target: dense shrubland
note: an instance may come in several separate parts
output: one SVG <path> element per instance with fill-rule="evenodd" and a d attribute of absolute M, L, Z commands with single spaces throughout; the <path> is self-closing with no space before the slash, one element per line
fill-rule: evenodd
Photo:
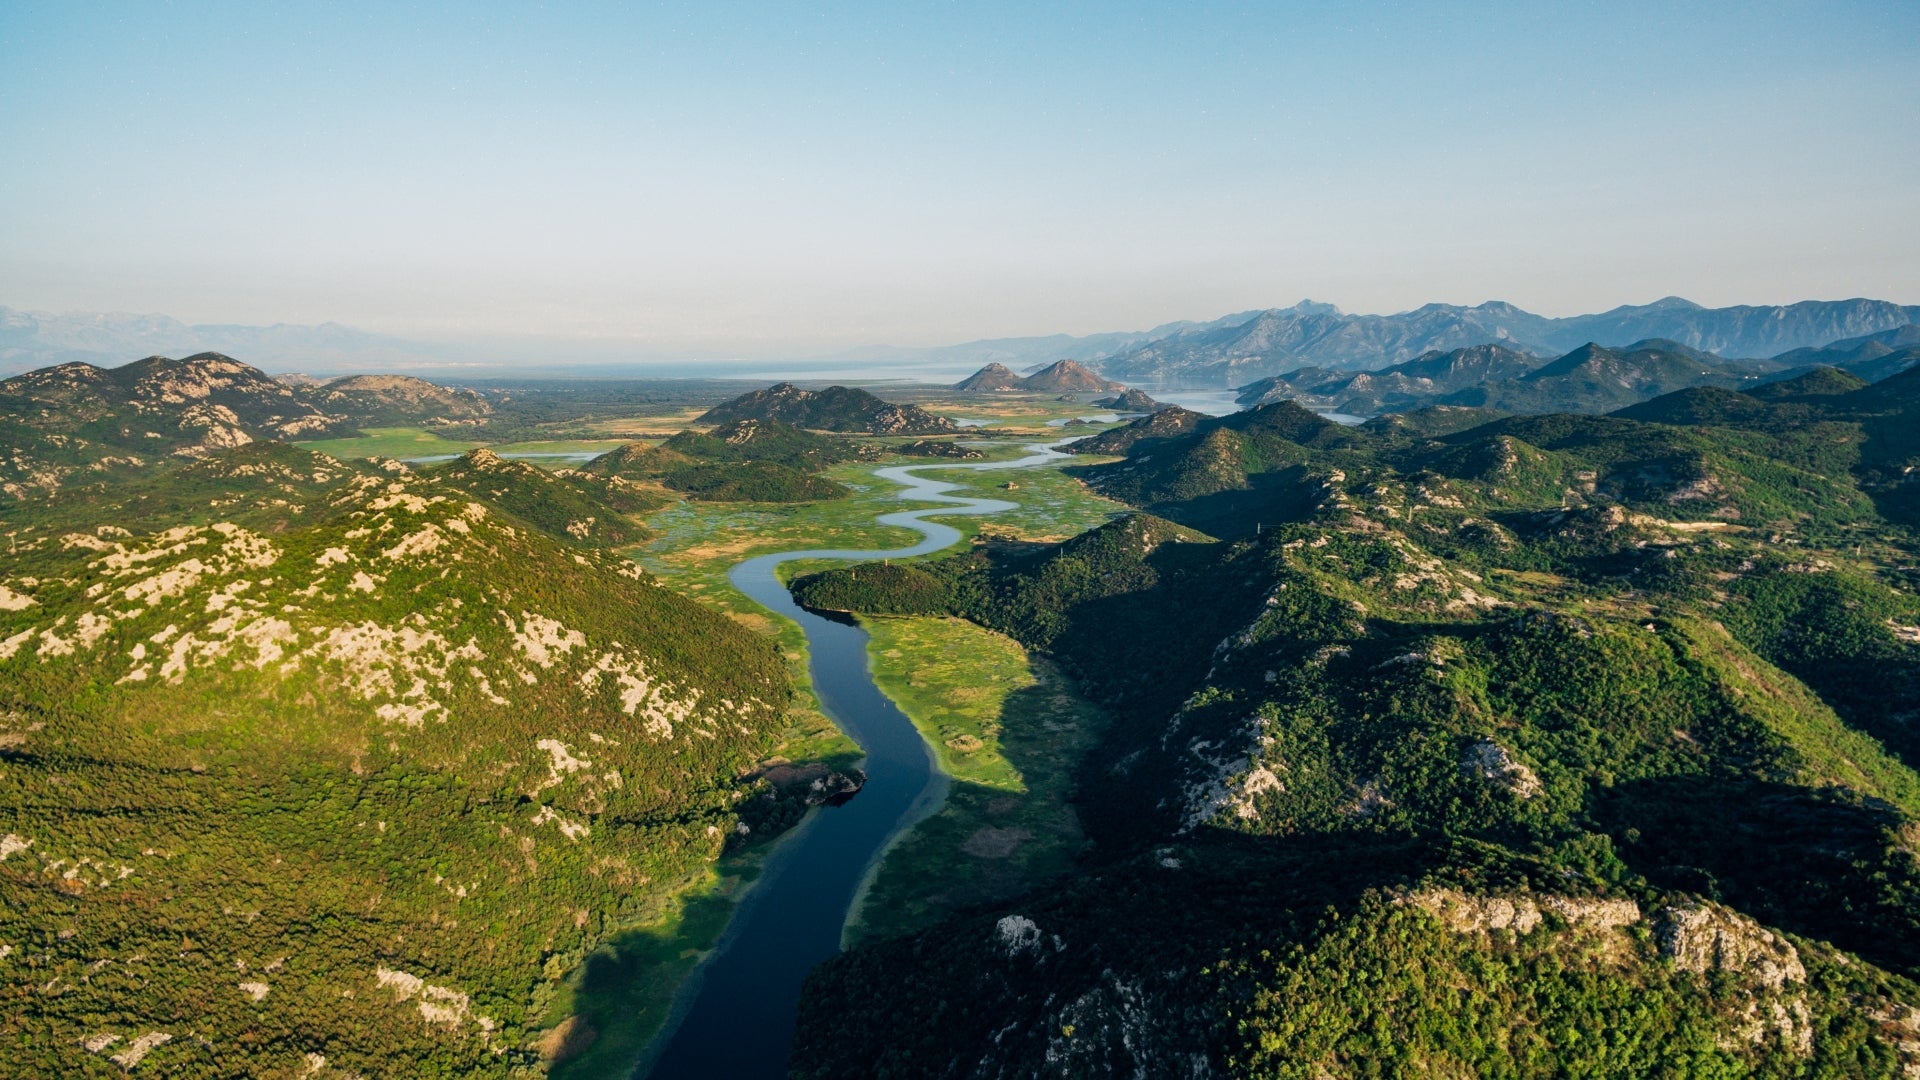
<path fill-rule="evenodd" d="M 1077 880 L 913 936 L 858 949 L 815 975 L 795 1062 L 800 1075 L 1079 1075 L 1110 1070 L 1158 1075 L 1894 1075 L 1916 1066 L 1920 782 L 1912 733 L 1920 611 L 1912 592 L 1911 392 L 1905 375 L 1872 387 L 1793 386 L 1769 396 L 1690 390 L 1611 416 L 1496 417 L 1464 426 L 1437 412 L 1342 430 L 1285 403 L 1123 440 L 1124 459 L 1078 470 L 1091 486 L 1149 511 L 1059 545 L 989 544 L 925 563 L 832 570 L 795 581 L 796 596 L 823 609 L 965 616 L 1050 654 L 1117 717 L 1082 769 L 1079 812 L 1098 846 Z"/>

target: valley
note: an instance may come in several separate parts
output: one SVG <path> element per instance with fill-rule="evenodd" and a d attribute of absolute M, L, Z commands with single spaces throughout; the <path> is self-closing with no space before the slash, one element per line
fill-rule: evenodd
<path fill-rule="evenodd" d="M 1111 384 L 1054 367 L 1084 390 L 759 388 L 706 384 L 455 392 L 394 379 L 288 389 L 230 357 L 143 362 L 126 373 L 38 372 L 0 386 L 14 443 L 0 599 L 0 783 L 8 787 L 0 975 L 29 1007 L 0 1029 L 34 1071 L 374 1075 L 385 1060 L 458 1075 L 781 1075 L 820 1076 L 1211 1072 L 1293 1075 L 1390 1054 L 1402 1069 L 1529 1070 L 1545 1051 L 1516 1033 L 1537 1028 L 1611 1032 L 1573 1058 L 1598 1071 L 1888 1072 L 1914 1063 L 1897 1029 L 1914 1016 L 1915 760 L 1914 377 L 1884 348 L 1841 342 L 1821 355 L 1882 364 L 1879 382 L 1835 366 L 1667 390 L 1615 377 L 1627 368 L 1704 362 L 1663 347 L 1586 350 L 1544 365 L 1489 351 L 1421 360 L 1394 382 L 1465 371 L 1443 399 L 1374 397 L 1375 417 L 1326 418 L 1357 398 L 1275 392 L 1329 384 L 1271 379 L 1216 416 L 1135 394 L 1127 415 L 1100 411 Z M 1575 375 L 1551 396 L 1459 398 L 1548 368 Z"/>

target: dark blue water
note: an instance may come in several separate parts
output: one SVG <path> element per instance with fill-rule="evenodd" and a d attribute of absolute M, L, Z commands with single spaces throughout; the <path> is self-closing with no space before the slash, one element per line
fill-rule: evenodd
<path fill-rule="evenodd" d="M 656 1059 L 639 1071 L 657 1080 L 784 1078 L 803 980 L 812 968 L 836 954 L 854 895 L 874 860 L 898 831 L 932 809 L 944 795 L 945 777 L 936 771 L 930 750 L 906 716 L 877 688 L 869 674 L 866 631 L 801 610 L 774 573 L 780 563 L 803 558 L 873 559 L 924 554 L 953 545 L 962 535 L 950 526 L 924 520 L 927 515 L 986 514 L 1016 508 L 1013 502 L 948 496 L 951 485 L 914 475 L 930 469 L 1000 469 L 1026 467 L 1058 458 L 1050 446 L 1035 446 L 1031 455 L 1014 461 L 957 465 L 905 466 L 877 470 L 874 475 L 906 485 L 900 498 L 944 504 L 932 508 L 881 515 L 879 522 L 918 530 L 925 539 L 910 547 L 887 551 L 812 550 L 761 556 L 742 562 L 729 574 L 733 585 L 770 611 L 796 621 L 807 636 L 813 682 L 827 715 L 866 751 L 867 784 L 848 802 L 818 810 L 782 844 L 736 913 L 715 952 L 683 989 L 678 1011 Z"/>

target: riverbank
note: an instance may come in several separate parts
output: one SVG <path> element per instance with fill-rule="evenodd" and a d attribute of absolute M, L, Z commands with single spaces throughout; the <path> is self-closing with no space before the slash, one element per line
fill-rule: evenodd
<path fill-rule="evenodd" d="M 841 466 L 834 477 L 854 490 L 852 498 L 798 506 L 685 504 L 663 510 L 650 521 L 657 538 L 629 555 L 677 590 L 776 637 L 794 668 L 802 695 L 782 758 L 850 765 L 863 751 L 826 717 L 817 680 L 819 657 L 786 593 L 783 580 L 814 557 L 861 558 L 900 557 L 900 547 L 930 554 L 929 531 L 949 546 L 972 536 L 984 512 L 996 532 L 1035 539 L 1073 535 L 1104 521 L 1116 508 L 1050 466 L 1073 461 L 1049 452 L 983 462 L 910 464 L 875 470 L 870 464 Z M 741 943 L 740 936 L 774 865 L 817 863 L 807 838 L 818 820 L 881 802 L 871 777 L 868 790 L 845 807 L 810 815 L 797 833 L 725 856 L 705 880 L 689 882 L 673 915 L 655 925 L 628 932 L 570 978 L 569 1013 L 593 1028 L 593 1039 L 552 1069 L 561 1080 L 614 1075 L 627 1070 L 647 1046 L 662 1054 L 672 1040 L 659 1032 L 683 1026 L 719 959 L 739 947 L 741 957 L 768 956 L 786 946 L 781 942 Z M 794 999 L 808 968 L 839 949 L 839 930 L 856 886 L 893 833 L 939 808 L 945 782 L 910 722 L 875 688 L 870 706 L 893 710 L 892 727 L 906 740 L 902 751 L 919 757 L 921 777 L 903 812 L 886 822 L 847 876 L 841 909 L 829 918 L 821 952 L 791 974 Z M 729 1009 L 717 1035 L 692 1044 L 726 1044 L 761 1024 Z M 750 596 L 736 579 L 738 567 L 770 556 L 771 576 L 759 582 L 767 594 Z M 859 637 L 849 675 L 869 686 L 864 632 L 841 626 Z M 757 1074 L 782 1075 L 791 1016 L 777 1024 L 779 1060 Z M 1004 480 L 996 471 L 1021 469 L 1016 504 L 1002 497 Z M 737 1075 L 733 1066 L 695 1064 L 677 1075 Z M 752 974 L 765 975 L 766 963 L 754 962 Z"/>

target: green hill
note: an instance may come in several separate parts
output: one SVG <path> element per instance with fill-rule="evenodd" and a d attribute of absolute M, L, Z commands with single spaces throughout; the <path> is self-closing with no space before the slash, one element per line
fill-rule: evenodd
<path fill-rule="evenodd" d="M 883 435 L 952 434 L 960 429 L 949 419 L 935 415 L 915 405 L 891 404 L 862 389 L 834 386 L 818 391 L 807 391 L 787 382 L 766 389 L 753 391 L 709 410 L 696 423 L 718 425 L 744 420 L 776 421 L 802 428 L 838 432 Z"/>
<path fill-rule="evenodd" d="M 1903 381 L 1834 395 L 1803 390 L 1768 401 L 1726 389 L 1686 388 L 1613 416 L 1519 415 L 1463 428 L 1426 418 L 1335 429 L 1293 405 L 1131 443 L 1123 460 L 1076 470 L 1099 490 L 1152 510 L 1060 545 L 979 544 L 968 554 L 895 568 L 849 567 L 796 580 L 795 596 L 824 608 L 958 615 L 1009 634 L 1055 661 L 1115 718 L 1082 766 L 1076 810 L 1094 845 L 1076 879 L 832 961 L 810 982 L 795 1059 L 796 1075 L 1433 1075 L 1895 1075 L 1920 1065 L 1920 1051 L 1887 1018 L 1920 1016 L 1919 745 L 1910 734 L 1920 671 L 1920 603 L 1912 595 L 1919 542 L 1901 508 L 1916 399 Z"/>
<path fill-rule="evenodd" d="M 580 470 L 583 475 L 655 482 L 699 500 L 714 501 L 800 502 L 844 497 L 849 493 L 842 485 L 813 473 L 856 456 L 856 450 L 847 443 L 773 420 L 743 419 L 727 422 L 709 432 L 681 431 L 655 447 L 632 442 L 587 462 Z"/>
<path fill-rule="evenodd" d="M 0 985 L 14 1005 L 0 1024 L 10 1074 L 103 1075 L 123 1066 L 162 1075 L 412 1074 L 521 1075 L 540 1069 L 537 1039 L 564 1016 L 564 979 L 612 933 L 659 916 L 678 885 L 703 871 L 731 830 L 739 777 L 772 746 L 788 697 L 784 663 L 763 639 L 666 590 L 628 563 L 550 536 L 542 519 L 566 488 L 529 501 L 519 469 L 474 456 L 436 476 L 352 466 L 282 446 L 252 444 L 185 463 L 166 475 L 58 500 L 12 521 L 0 584 Z"/>

